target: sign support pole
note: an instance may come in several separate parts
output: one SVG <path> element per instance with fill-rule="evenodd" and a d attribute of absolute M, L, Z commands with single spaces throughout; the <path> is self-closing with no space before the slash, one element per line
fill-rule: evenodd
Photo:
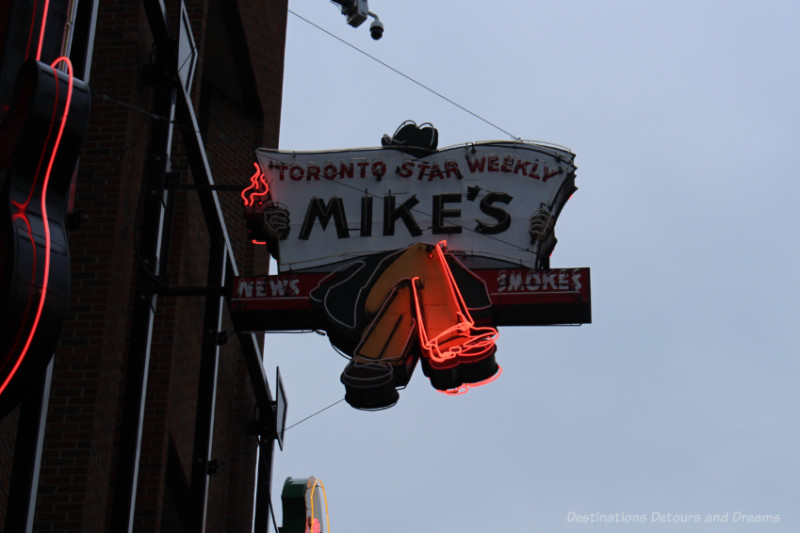
<path fill-rule="evenodd" d="M 45 428 L 53 369 L 53 360 L 51 359 L 40 385 L 24 400 L 19 409 L 19 416 L 10 485 L 5 526 L 6 533 L 30 533 L 33 529 L 34 517 L 39 481 Z"/>
<path fill-rule="evenodd" d="M 142 200 L 144 204 L 141 235 L 139 246 L 143 264 L 139 264 L 135 297 L 120 435 L 120 450 L 117 461 L 112 510 L 112 531 L 132 532 L 141 448 L 141 442 L 154 319 L 157 306 L 157 293 L 154 277 L 159 275 L 161 267 L 166 261 L 167 243 L 163 241 L 165 205 L 165 175 L 169 168 L 173 131 L 173 122 L 177 92 L 173 81 L 167 77 L 156 86 L 155 113 L 170 120 L 153 122 Z M 169 72 L 174 71 L 172 54 L 168 46 L 158 46 L 158 63 Z"/>
<path fill-rule="evenodd" d="M 189 531 L 200 532 L 204 531 L 207 511 L 209 476 L 213 474 L 212 457 L 213 435 L 220 348 L 220 333 L 224 301 L 222 295 L 211 295 L 206 296 L 204 325 L 195 422 L 195 430 L 190 492 L 190 504 L 191 514 Z M 219 238 L 213 240 L 209 257 L 208 286 L 223 286 L 225 279 L 226 263 L 225 250 Z"/>
<path fill-rule="evenodd" d="M 227 262 L 225 286 L 232 286 L 233 278 L 238 276 L 238 271 L 222 213 L 214 182 L 206 156 L 199 126 L 189 96 L 184 90 L 180 90 L 177 105 L 177 121 L 190 127 L 180 129 L 192 175 L 198 187 L 198 195 L 211 235 L 219 235 L 225 244 Z M 273 408 L 273 398 L 268 383 L 263 363 L 263 355 L 260 348 L 261 344 L 256 333 L 240 333 L 238 336 L 258 408 L 261 413 L 271 413 Z M 256 524 L 264 524 L 257 531 L 267 531 L 270 504 L 270 490 L 273 452 L 273 436 L 269 431 L 261 434 L 256 484 L 256 505 L 255 514 Z M 230 300 L 225 303 L 230 307 Z M 270 446 L 267 453 L 265 446 Z"/>
<path fill-rule="evenodd" d="M 270 512 L 271 504 L 271 468 L 273 460 L 275 444 L 275 439 L 269 437 L 261 439 L 259 446 L 257 473 L 258 482 L 256 487 L 254 527 L 254 533 L 267 533 L 269 529 Z"/>

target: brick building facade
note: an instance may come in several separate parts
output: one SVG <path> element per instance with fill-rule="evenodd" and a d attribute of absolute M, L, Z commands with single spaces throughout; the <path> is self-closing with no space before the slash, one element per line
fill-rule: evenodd
<path fill-rule="evenodd" d="M 146 180 L 153 157 L 152 130 L 167 121 L 156 110 L 155 82 L 145 80 L 159 60 L 144 2 L 99 0 L 89 83 L 93 93 L 90 120 L 79 162 L 73 208 L 79 223 L 69 234 L 72 280 L 68 313 L 55 354 L 33 531 L 94 532 L 113 530 L 119 473 L 127 460 L 125 402 L 128 398 L 130 353 L 142 331 L 135 326 L 134 310 L 148 259 L 141 249 L 146 230 Z M 167 180 L 172 192 L 168 229 L 168 260 L 156 283 L 157 301 L 153 323 L 133 525 L 136 532 L 194 530 L 190 494 L 206 299 L 218 297 L 195 289 L 209 285 L 210 232 L 199 194 L 192 157 L 183 140 L 195 130 L 177 114 L 174 123 Z M 239 196 L 231 186 L 243 186 L 252 170 L 253 147 L 278 145 L 287 0 L 184 0 L 198 54 L 190 93 L 213 179 L 221 186 L 218 195 L 236 261 L 242 274 L 266 272 L 266 250 L 247 243 Z M 213 422 L 213 462 L 209 465 L 206 531 L 250 531 L 254 512 L 257 438 L 246 431 L 256 409 L 255 395 L 239 338 L 222 334 Z M 6 523 L 19 415 L 19 407 L 0 420 L 0 525 Z M 171 28 L 176 34 L 180 11 L 178 1 L 165 0 Z M 233 330 L 225 311 L 221 331 Z"/>

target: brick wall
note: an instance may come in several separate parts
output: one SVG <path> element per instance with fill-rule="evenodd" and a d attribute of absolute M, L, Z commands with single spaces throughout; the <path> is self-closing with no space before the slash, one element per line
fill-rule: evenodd
<path fill-rule="evenodd" d="M 104 531 L 108 528 L 114 485 L 127 357 L 131 336 L 131 314 L 137 267 L 139 203 L 150 129 L 154 119 L 145 112 L 152 108 L 152 89 L 141 83 L 141 68 L 151 60 L 152 41 L 142 6 L 137 2 L 100 0 L 91 81 L 95 94 L 89 128 L 82 152 L 74 207 L 84 214 L 80 228 L 70 234 L 73 275 L 69 313 L 56 355 L 35 524 L 35 531 Z M 203 69 L 210 62 L 202 55 L 218 53 L 216 48 L 205 46 L 209 12 L 219 8 L 221 0 L 191 0 L 186 3 L 200 53 L 192 95 L 202 122 L 209 161 L 217 183 L 245 185 L 252 169 L 253 147 L 278 145 L 287 0 L 237 1 L 233 17 L 224 24 L 225 31 L 240 31 L 231 45 L 239 61 L 239 75 L 229 82 L 240 86 L 241 100 L 218 89 L 220 72 Z M 190 480 L 204 299 L 196 296 L 159 296 L 152 346 L 135 521 L 136 531 L 159 531 L 164 512 L 165 472 L 170 446 L 174 447 L 182 476 Z M 244 432 L 255 402 L 236 337 L 222 347 L 218 380 L 213 455 L 219 462 L 219 471 L 210 478 L 207 531 L 249 531 L 255 463 L 255 439 Z M 179 286 L 205 286 L 209 246 L 206 226 L 195 192 L 179 191 L 176 198 L 169 263 L 169 283 Z M 220 198 L 239 267 L 245 273 L 266 271 L 266 252 L 245 243 L 246 230 L 240 212 L 238 193 L 220 192 Z M 0 421 L 0 520 L 4 520 L 17 411 Z M 180 126 L 175 130 L 172 162 L 183 184 L 194 183 L 182 148 Z M 222 329 L 233 330 L 227 315 Z M 178 2 L 166 0 L 172 14 Z M 234 2 L 224 2 L 227 11 Z"/>

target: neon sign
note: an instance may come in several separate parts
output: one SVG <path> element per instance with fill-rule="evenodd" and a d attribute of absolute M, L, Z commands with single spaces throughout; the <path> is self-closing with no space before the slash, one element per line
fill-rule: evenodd
<path fill-rule="evenodd" d="M 290 477 L 286 479 L 281 495 L 283 511 L 283 526 L 280 530 L 284 533 L 329 533 L 330 529 L 327 498 L 322 481 L 310 475 L 310 478 L 294 478 Z"/>
<path fill-rule="evenodd" d="M 0 243 L 6 246 L 0 266 L 0 320 L 3 326 L 0 336 L 0 417 L 12 408 L 40 377 L 54 350 L 65 314 L 70 282 L 69 255 L 66 232 L 67 196 L 88 120 L 90 94 L 87 85 L 74 78 L 69 58 L 60 57 L 48 65 L 40 61 L 48 3 L 45 3 L 41 17 L 38 44 L 35 55 L 24 63 L 18 74 L 14 97 L 0 127 L 0 189 L 3 199 L 0 216 L 7 221 L 0 226 Z M 37 22 L 31 23 L 31 36 Z"/>
<path fill-rule="evenodd" d="M 523 142 L 489 142 L 468 144 L 436 151 L 433 147 L 398 147 L 306 153 L 257 149 L 258 166 L 242 196 L 247 220 L 255 241 L 266 242 L 278 262 L 279 275 L 253 280 L 237 280 L 231 305 L 239 328 L 289 330 L 293 326 L 326 330 L 332 344 L 351 359 L 341 375 L 349 405 L 365 410 L 382 409 L 395 404 L 419 362 L 434 388 L 448 394 L 460 394 L 496 379 L 502 372 L 496 360 L 497 325 L 585 323 L 590 321 L 588 269 L 549 270 L 549 257 L 555 245 L 554 224 L 564 205 L 574 191 L 574 154 L 557 147 Z M 271 317 L 251 326 L 248 309 L 256 316 L 257 302 L 269 302 L 261 316 Z"/>
<path fill-rule="evenodd" d="M 251 185 L 243 190 L 241 195 L 245 208 L 250 208 L 252 209 L 261 207 L 263 198 L 268 194 L 269 188 L 257 163 L 254 163 L 255 171 L 254 173 L 250 178 Z"/>

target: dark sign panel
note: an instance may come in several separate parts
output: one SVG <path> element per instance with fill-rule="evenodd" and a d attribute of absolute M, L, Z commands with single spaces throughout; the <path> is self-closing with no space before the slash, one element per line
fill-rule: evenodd
<path fill-rule="evenodd" d="M 485 284 L 492 302 L 491 309 L 475 318 L 480 321 L 488 320 L 498 326 L 529 325 L 580 324 L 591 323 L 590 272 L 589 268 L 541 270 L 519 269 L 485 269 L 473 271 Z M 237 323 L 242 329 L 254 331 L 285 331 L 305 329 L 322 329 L 325 325 L 324 316 L 311 304 L 310 293 L 326 275 L 322 273 L 299 273 L 283 275 L 239 277 L 235 279 L 231 304 Z"/>

